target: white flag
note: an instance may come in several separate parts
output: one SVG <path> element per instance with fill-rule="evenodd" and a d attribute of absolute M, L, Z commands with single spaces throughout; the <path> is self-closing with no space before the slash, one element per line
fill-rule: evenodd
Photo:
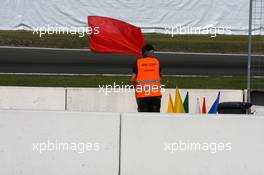
<path fill-rule="evenodd" d="M 197 98 L 197 102 L 195 112 L 196 114 L 200 114 L 201 112 L 201 110 L 199 98 Z"/>

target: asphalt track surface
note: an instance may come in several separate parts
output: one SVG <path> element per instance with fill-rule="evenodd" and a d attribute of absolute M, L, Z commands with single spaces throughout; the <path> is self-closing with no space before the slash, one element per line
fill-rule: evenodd
<path fill-rule="evenodd" d="M 0 47 L 0 73 L 45 73 L 68 74 L 130 74 L 132 70 L 132 66 L 135 62 L 136 58 L 135 56 L 131 56 L 115 54 L 101 54 L 90 52 L 89 50 L 81 49 L 74 50 L 70 49 L 54 49 L 24 48 Z M 230 76 L 237 75 L 247 75 L 247 55 L 239 54 L 205 54 L 183 53 L 157 53 L 156 57 L 160 59 L 161 64 L 163 68 L 163 74 L 170 75 L 199 75 L 197 76 L 218 75 Z M 263 59 L 264 55 L 257 56 L 258 59 Z"/>

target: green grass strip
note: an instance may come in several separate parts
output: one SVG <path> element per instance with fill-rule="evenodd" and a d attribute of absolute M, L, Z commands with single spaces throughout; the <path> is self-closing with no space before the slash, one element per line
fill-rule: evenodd
<path fill-rule="evenodd" d="M 97 87 L 105 85 L 114 85 L 114 83 L 120 85 L 129 85 L 130 76 L 108 76 L 94 75 L 90 76 L 86 75 L 73 75 L 75 76 L 67 75 L 21 75 L 0 75 L 0 86 L 22 86 L 45 87 Z M 213 76 L 207 77 L 183 77 L 167 76 L 162 77 L 162 84 L 164 84 L 166 88 L 175 88 L 177 84 L 181 88 L 206 89 L 246 89 L 246 78 L 238 76 L 232 77 Z M 256 78 L 258 79 L 253 79 L 253 83 L 260 85 L 257 87 L 264 89 L 264 78 Z"/>

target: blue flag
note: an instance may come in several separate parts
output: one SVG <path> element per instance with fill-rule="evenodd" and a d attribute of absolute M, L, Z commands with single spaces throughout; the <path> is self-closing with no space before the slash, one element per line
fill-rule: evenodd
<path fill-rule="evenodd" d="M 216 114 L 217 112 L 218 107 L 220 99 L 220 93 L 219 91 L 217 98 L 210 109 L 208 113 L 209 114 Z"/>

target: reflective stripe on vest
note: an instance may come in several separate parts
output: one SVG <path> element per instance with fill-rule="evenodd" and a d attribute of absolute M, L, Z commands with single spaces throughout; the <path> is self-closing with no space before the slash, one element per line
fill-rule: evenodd
<path fill-rule="evenodd" d="M 161 81 L 159 80 L 141 80 L 135 83 L 139 84 L 152 83 L 159 83 Z"/>
<path fill-rule="evenodd" d="M 152 58 L 148 57 L 146 58 L 139 59 L 137 60 L 137 64 L 138 72 L 136 82 L 136 97 L 139 98 L 150 97 L 161 96 L 160 88 L 161 84 L 160 79 L 160 71 L 159 73 L 160 67 L 159 62 L 156 58 Z"/>

